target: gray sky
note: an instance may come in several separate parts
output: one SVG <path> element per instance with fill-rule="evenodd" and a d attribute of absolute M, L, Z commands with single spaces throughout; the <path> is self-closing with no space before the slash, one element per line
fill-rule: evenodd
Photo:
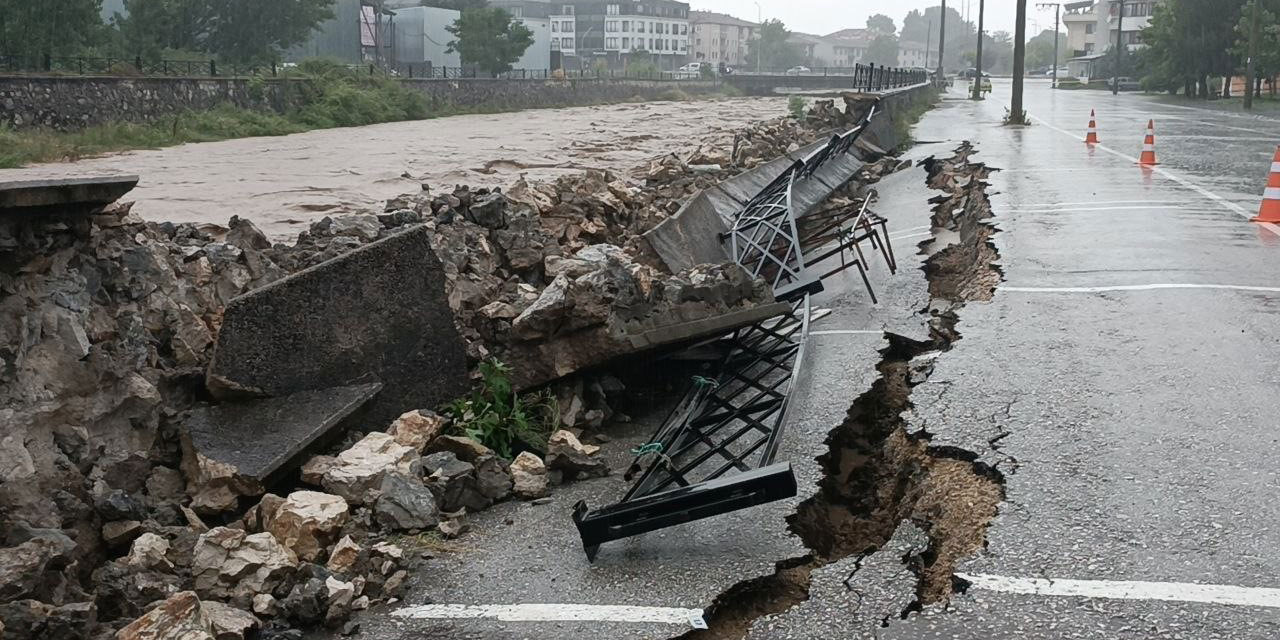
<path fill-rule="evenodd" d="M 927 7 L 940 5 L 940 0 L 757 0 L 765 19 L 777 18 L 783 20 L 791 30 L 820 34 L 830 33 L 841 29 L 865 27 L 867 16 L 880 13 L 890 16 L 901 29 L 903 17 L 912 9 L 922 10 Z M 730 14 L 745 20 L 757 21 L 758 17 L 756 3 L 751 0 L 689 0 L 692 9 L 713 11 Z M 1013 32 L 1016 0 L 986 0 L 985 28 L 990 31 L 1004 30 Z M 1035 0 L 1028 0 L 1028 37 L 1038 32 L 1035 26 L 1045 29 L 1053 29 L 1054 15 L 1052 10 L 1037 10 Z M 948 7 L 963 12 L 965 0 L 948 0 Z M 977 21 L 978 0 L 969 0 L 973 23 Z"/>

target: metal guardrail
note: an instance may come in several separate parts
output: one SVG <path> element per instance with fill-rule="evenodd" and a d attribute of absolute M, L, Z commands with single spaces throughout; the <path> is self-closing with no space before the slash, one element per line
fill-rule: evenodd
<path fill-rule="evenodd" d="M 602 543 L 794 496 L 798 488 L 789 462 L 775 462 L 792 395 L 803 372 L 804 348 L 814 316 L 810 296 L 823 289 L 821 279 L 856 265 L 870 290 L 859 242 L 870 240 L 875 249 L 890 252 L 885 221 L 868 213 L 865 202 L 851 229 L 840 216 L 822 216 L 805 236 L 800 235 L 792 196 L 797 182 L 809 179 L 832 159 L 849 152 L 878 109 L 875 105 L 857 125 L 785 169 L 737 213 L 732 230 L 721 236 L 736 263 L 772 284 L 776 299 L 792 302 L 789 312 L 702 344 L 724 355 L 706 375 L 695 378 L 689 390 L 649 442 L 639 449 L 626 478 L 640 477 L 619 503 L 592 511 L 581 501 L 574 506 L 573 518 L 589 560 L 594 560 Z M 819 277 L 812 268 L 839 253 L 842 264 Z M 818 257 L 807 257 L 804 249 L 826 247 L 837 244 Z M 846 261 L 845 250 L 853 248 L 858 259 Z M 885 254 L 892 272 L 897 269 L 891 253 Z"/>

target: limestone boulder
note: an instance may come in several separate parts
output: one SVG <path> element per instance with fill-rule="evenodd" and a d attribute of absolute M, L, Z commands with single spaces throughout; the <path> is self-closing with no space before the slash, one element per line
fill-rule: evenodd
<path fill-rule="evenodd" d="M 547 494 L 548 480 L 546 467 L 542 459 L 536 455 L 527 451 L 519 454 L 510 466 L 510 470 L 513 483 L 512 491 L 516 497 L 526 500 L 532 500 L 543 497 Z"/>
<path fill-rule="evenodd" d="M 195 592 L 185 591 L 171 596 L 149 612 L 122 628 L 115 636 L 115 640 L 218 640 L 213 627 L 204 611 L 200 600 Z"/>
<path fill-rule="evenodd" d="M 349 509 L 345 500 L 340 496 L 311 491 L 298 491 L 289 495 L 276 510 L 264 528 L 300 559 L 309 562 L 314 561 L 324 553 L 327 547 L 335 541 L 338 533 L 348 519 Z"/>
<path fill-rule="evenodd" d="M 260 621 L 251 613 L 223 603 L 211 600 L 202 602 L 202 609 L 214 632 L 215 640 L 243 640 L 259 627 Z"/>
<path fill-rule="evenodd" d="M 171 571 L 175 568 L 168 558 L 170 550 L 170 542 L 157 534 L 146 532 L 133 541 L 129 552 L 122 561 L 127 566 L 147 570 Z"/>
<path fill-rule="evenodd" d="M 241 530 L 218 526 L 201 535 L 194 548 L 191 572 L 196 591 L 208 597 L 224 599 L 235 596 L 249 598 L 258 593 L 270 592 L 291 576 L 298 564 L 297 556 L 269 533 L 247 534 Z"/>
<path fill-rule="evenodd" d="M 386 473 L 380 487 L 380 494 L 374 506 L 374 516 L 380 525 L 391 530 L 426 529 L 434 527 L 440 522 L 440 516 L 435 495 L 426 487 L 418 477 L 400 473 Z"/>
<path fill-rule="evenodd" d="M 432 441 L 428 451 L 433 453 L 444 452 L 453 453 L 459 460 L 470 463 L 474 463 L 480 457 L 493 455 L 493 451 L 486 446 L 472 438 L 464 436 L 441 436 Z"/>
<path fill-rule="evenodd" d="M 335 545 L 330 553 L 326 566 L 329 571 L 341 574 L 349 573 L 359 558 L 361 547 L 348 535 L 339 540 Z"/>
<path fill-rule="evenodd" d="M 323 475 L 322 486 L 328 491 L 342 497 L 350 504 L 361 505 L 375 501 L 384 474 L 388 471 L 398 471 L 412 474 L 419 457 L 418 452 L 412 447 L 397 443 L 392 435 L 373 431 L 353 446 L 338 455 L 334 466 Z"/>
<path fill-rule="evenodd" d="M 549 440 L 546 462 L 547 471 L 559 471 L 565 479 L 573 479 L 580 476 L 589 477 L 602 477 L 608 475 L 610 471 L 607 463 L 598 456 L 600 447 L 581 443 L 572 432 L 561 430 L 552 434 Z"/>
<path fill-rule="evenodd" d="M 414 448 L 417 452 L 422 452 L 430 442 L 440 435 L 448 424 L 448 419 L 433 412 L 415 410 L 403 414 L 388 428 L 387 433 L 392 436 L 397 444 Z"/>

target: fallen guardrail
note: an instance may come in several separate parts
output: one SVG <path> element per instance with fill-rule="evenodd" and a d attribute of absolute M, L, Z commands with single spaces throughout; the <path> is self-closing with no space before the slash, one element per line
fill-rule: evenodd
<path fill-rule="evenodd" d="M 589 560 L 594 560 L 602 543 L 795 496 L 797 485 L 789 462 L 775 462 L 796 380 L 802 372 L 805 345 L 814 315 L 810 297 L 822 289 L 822 279 L 856 266 L 874 301 L 859 242 L 869 241 L 873 249 L 884 252 L 891 271 L 896 271 L 885 220 L 868 213 L 865 202 L 847 229 L 848 219 L 821 220 L 813 231 L 801 236 L 796 205 L 796 191 L 825 165 L 850 152 L 879 109 L 877 104 L 855 126 L 786 168 L 734 215 L 732 228 L 719 236 L 730 257 L 753 275 L 771 283 L 777 300 L 791 302 L 789 312 L 703 343 L 721 354 L 708 375 L 696 377 L 687 392 L 648 443 L 638 449 L 626 477 L 636 482 L 618 503 L 592 511 L 583 500 L 574 505 L 573 518 Z M 813 268 L 838 254 L 841 265 L 821 275 Z M 858 257 L 849 261 L 844 252 L 852 248 Z M 822 255 L 805 257 L 816 249 Z"/>

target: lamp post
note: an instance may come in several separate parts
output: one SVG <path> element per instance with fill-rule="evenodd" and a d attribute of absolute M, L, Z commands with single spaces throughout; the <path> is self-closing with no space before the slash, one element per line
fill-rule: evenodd
<path fill-rule="evenodd" d="M 755 2 L 758 11 L 757 36 L 757 75 L 760 75 L 762 70 L 763 44 L 763 22 L 761 5 L 757 2 Z"/>
<path fill-rule="evenodd" d="M 1042 2 L 1037 4 L 1037 8 L 1044 9 L 1051 7 L 1055 8 L 1054 50 L 1052 77 L 1052 87 L 1056 89 L 1058 85 L 1058 69 L 1060 57 L 1059 49 L 1061 10 L 1061 3 Z"/>
<path fill-rule="evenodd" d="M 1257 55 L 1260 24 L 1260 0 L 1253 0 L 1248 49 L 1248 57 L 1246 69 L 1246 78 L 1245 93 L 1243 99 L 1243 107 L 1247 110 L 1252 110 L 1255 87 L 1257 83 L 1255 62 Z"/>
<path fill-rule="evenodd" d="M 939 39 L 939 47 L 938 52 L 939 58 L 938 71 L 939 81 L 943 83 L 945 89 L 945 70 L 944 66 L 945 48 L 945 42 L 947 10 L 946 0 L 941 0 L 941 21 Z"/>
<path fill-rule="evenodd" d="M 1115 62 L 1112 77 L 1112 87 L 1113 95 L 1118 95 L 1119 89 L 1119 80 L 1121 69 L 1121 65 L 1123 58 L 1123 19 L 1125 0 L 1118 0 L 1114 3 L 1118 5 L 1118 15 Z"/>
<path fill-rule="evenodd" d="M 982 100 L 981 94 L 983 75 L 982 67 L 983 39 L 985 4 L 985 0 L 979 0 L 978 26 L 975 65 L 976 70 L 972 98 L 974 100 Z"/>

